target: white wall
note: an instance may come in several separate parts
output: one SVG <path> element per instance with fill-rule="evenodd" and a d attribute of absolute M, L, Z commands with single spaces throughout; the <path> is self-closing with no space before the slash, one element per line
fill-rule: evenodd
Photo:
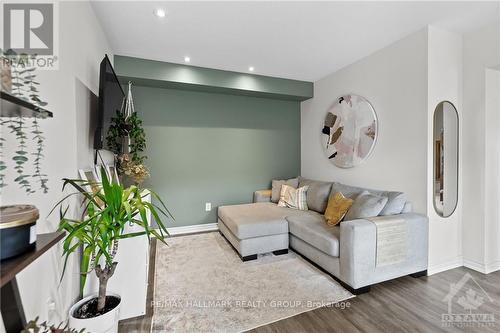
<path fill-rule="evenodd" d="M 314 83 L 314 98 L 301 103 L 301 170 L 302 176 L 315 179 L 335 181 L 372 188 L 405 191 L 413 203 L 415 211 L 426 214 L 427 208 L 426 196 L 427 156 L 427 30 L 422 30 L 326 77 Z M 331 164 L 325 156 L 320 140 L 320 133 L 326 112 L 339 96 L 350 93 L 361 95 L 370 101 L 378 115 L 379 123 L 379 136 L 372 155 L 362 164 L 350 169 L 342 169 Z"/>
<path fill-rule="evenodd" d="M 485 134 L 486 138 L 485 143 L 485 233 L 485 257 L 484 261 L 485 271 L 489 272 L 500 269 L 500 185 L 500 79 L 500 70 L 485 69 L 485 121 L 486 129 Z"/>
<path fill-rule="evenodd" d="M 494 225 L 500 222 L 493 217 L 491 207 L 497 206 L 500 199 L 487 185 L 491 184 L 498 175 L 498 169 L 491 169 L 495 152 L 499 144 L 491 134 L 498 131 L 498 123 L 492 122 L 487 118 L 485 109 L 486 93 L 486 69 L 497 67 L 500 63 L 500 21 L 479 29 L 465 34 L 463 49 L 464 60 L 463 73 L 463 133 L 462 146 L 463 156 L 463 247 L 464 265 L 471 268 L 484 272 L 500 268 L 500 263 L 487 261 L 486 255 L 489 247 L 486 235 L 489 235 L 487 225 Z M 498 242 L 497 238 L 493 243 Z"/>
<path fill-rule="evenodd" d="M 428 27 L 428 70 L 427 91 L 428 101 L 427 112 L 428 116 L 427 123 L 429 136 L 427 142 L 427 168 L 428 172 L 427 185 L 427 214 L 429 218 L 429 275 L 437 272 L 462 265 L 461 209 L 461 199 L 460 166 L 459 170 L 459 197 L 456 211 L 450 216 L 444 219 L 434 211 L 434 187 L 433 172 L 434 164 L 433 117 L 436 106 L 443 101 L 450 101 L 458 111 L 460 125 L 462 105 L 461 97 L 462 93 L 462 36 L 433 27 Z M 459 167 L 461 162 L 460 145 L 459 147 Z M 454 175 L 444 174 L 445 180 Z M 451 112 L 445 108 L 442 112 Z"/>
<path fill-rule="evenodd" d="M 46 195 L 39 193 L 28 196 L 13 184 L 14 174 L 10 168 L 7 174 L 9 186 L 3 189 L 2 204 L 27 203 L 36 205 L 40 210 L 40 218 L 37 225 L 39 233 L 55 231 L 58 223 L 57 214 L 46 218 L 50 209 L 61 196 L 61 177 L 76 177 L 78 168 L 92 166 L 92 149 L 84 145 L 88 134 L 88 91 L 98 94 L 99 65 L 105 53 L 111 54 L 111 50 L 89 3 L 85 1 L 79 2 L 60 2 L 59 7 L 59 71 L 39 71 L 39 80 L 41 84 L 41 97 L 49 103 L 47 108 L 54 113 L 54 118 L 41 121 L 46 140 L 45 157 L 43 161 L 43 170 L 48 174 L 50 191 Z M 42 321 L 48 317 L 47 302 L 50 298 L 55 301 L 58 314 L 54 320 L 61 320 L 78 295 L 78 268 L 75 260 L 70 262 L 64 282 L 58 287 L 62 267 L 61 246 L 55 247 L 37 260 L 17 276 L 21 295 L 27 319 L 33 319 L 39 315 Z M 15 148 L 15 142 L 9 140 L 6 151 L 11 151 Z"/>
<path fill-rule="evenodd" d="M 414 211 L 428 215 L 430 219 L 429 254 L 429 273 L 433 273 L 462 264 L 461 208 L 461 197 L 454 215 L 444 220 L 433 211 L 433 132 L 432 121 L 434 109 L 438 103 L 444 100 L 451 101 L 461 111 L 462 69 L 462 41 L 460 36 L 429 26 L 375 53 L 316 82 L 314 86 L 314 98 L 301 104 L 302 128 L 301 136 L 302 176 L 316 179 L 340 181 L 348 184 L 383 189 L 401 190 L 405 192 L 414 205 Z M 331 164 L 325 156 L 320 143 L 320 131 L 327 108 L 340 96 L 349 93 L 362 95 L 373 104 L 379 119 L 379 137 L 373 153 L 364 164 L 350 169 L 340 169 Z"/>

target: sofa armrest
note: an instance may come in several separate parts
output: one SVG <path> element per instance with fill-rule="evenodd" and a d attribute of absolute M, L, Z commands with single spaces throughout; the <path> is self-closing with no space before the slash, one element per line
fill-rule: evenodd
<path fill-rule="evenodd" d="M 397 277 L 413 273 L 427 269 L 428 239 L 428 219 L 426 216 L 414 213 L 404 213 L 396 216 L 406 219 L 408 227 L 408 249 L 407 258 L 405 262 L 398 264 L 379 267 L 376 266 L 376 247 L 377 241 L 376 228 L 375 224 L 370 221 L 363 219 L 341 222 L 340 225 L 340 279 L 354 288 L 359 288 Z"/>
<path fill-rule="evenodd" d="M 253 201 L 254 203 L 261 202 L 269 202 L 271 201 L 272 191 L 271 189 L 267 189 L 265 190 L 259 190 L 255 191 L 253 197 Z"/>

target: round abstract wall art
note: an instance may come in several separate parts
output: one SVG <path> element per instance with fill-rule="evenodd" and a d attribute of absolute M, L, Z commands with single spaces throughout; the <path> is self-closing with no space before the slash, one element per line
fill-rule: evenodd
<path fill-rule="evenodd" d="M 361 163 L 371 154 L 376 142 L 378 131 L 378 123 L 377 116 L 373 107 L 365 98 L 357 95 L 345 95 L 338 98 L 336 102 L 331 106 L 326 115 L 323 128 L 321 131 L 322 143 L 329 160 L 337 166 L 343 168 L 351 168 Z"/>

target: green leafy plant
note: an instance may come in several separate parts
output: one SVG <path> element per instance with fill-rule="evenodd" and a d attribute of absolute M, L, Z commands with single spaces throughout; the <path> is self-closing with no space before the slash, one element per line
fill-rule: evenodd
<path fill-rule="evenodd" d="M 45 194 L 48 192 L 48 188 L 47 184 L 48 180 L 47 175 L 42 173 L 41 168 L 41 162 L 43 158 L 44 139 L 43 134 L 39 126 L 37 118 L 35 117 L 32 122 L 32 129 L 33 139 L 36 143 L 36 151 L 32 154 L 34 157 L 34 164 L 35 172 L 32 177 L 37 178 L 41 188 Z"/>
<path fill-rule="evenodd" d="M 24 75 L 23 79 L 24 87 L 26 88 L 26 92 L 31 102 L 36 105 L 42 107 L 47 105 L 47 103 L 41 100 L 37 86 L 41 85 L 35 80 L 36 76 L 35 72 L 36 68 L 35 67 L 31 67 L 25 69 L 23 73 Z M 36 59 L 36 55 L 32 55 L 31 57 L 34 62 Z"/>
<path fill-rule="evenodd" d="M 114 261 L 120 239 L 145 235 L 149 238 L 153 236 L 165 243 L 164 239 L 168 234 L 167 230 L 159 215 L 172 219 L 172 216 L 159 196 L 154 191 L 149 191 L 154 198 L 158 200 L 159 205 L 143 200 L 148 193 L 135 186 L 124 188 L 120 184 L 110 182 L 104 168 L 101 167 L 102 183 L 90 182 L 82 180 L 63 179 L 64 183 L 63 188 L 70 186 L 76 191 L 65 196 L 54 208 L 60 206 L 60 224 L 59 229 L 67 232 L 63 245 L 63 254 L 65 258 L 63 272 L 64 273 L 69 256 L 82 248 L 80 290 L 83 295 L 87 274 L 93 270 L 99 280 L 99 286 L 97 310 L 99 314 L 104 308 L 106 299 L 106 289 L 108 280 L 113 274 L 118 263 Z M 81 219 L 72 219 L 67 216 L 68 207 L 63 207 L 63 203 L 70 197 L 77 194 L 84 196 L 83 202 L 84 212 Z M 128 222 L 142 227 L 142 231 L 130 233 L 125 233 L 125 227 Z M 158 230 L 150 227 L 147 222 L 148 211 L 153 216 L 158 226 Z"/>
<path fill-rule="evenodd" d="M 29 180 L 30 175 L 24 173 L 24 168 L 25 164 L 28 160 L 27 153 L 28 155 L 26 142 L 27 138 L 24 126 L 24 117 L 17 117 L 16 120 L 12 120 L 9 125 L 9 127 L 14 134 L 18 142 L 18 146 L 14 156 L 12 158 L 15 164 L 14 168 L 18 175 L 14 180 L 15 182 L 19 183 L 20 187 L 24 189 L 28 193 L 34 193 L 34 191 Z"/>
<path fill-rule="evenodd" d="M 47 176 L 41 172 L 41 162 L 43 158 L 44 137 L 37 118 L 33 118 L 31 135 L 33 134 L 32 140 L 36 142 L 35 152 L 29 155 L 28 147 L 29 140 L 24 117 L 19 117 L 12 119 L 8 119 L 1 122 L 2 127 L 7 127 L 14 136 L 17 142 L 17 147 L 12 158 L 17 175 L 14 181 L 29 194 L 36 192 L 31 182 L 32 178 L 36 178 L 43 193 L 48 193 Z M 1 60 L 7 64 L 10 69 L 12 82 L 12 89 L 11 94 L 41 107 L 48 105 L 40 97 L 37 86 L 41 85 L 36 80 L 36 67 L 30 67 L 30 63 L 36 62 L 36 55 L 18 54 L 11 50 L 3 52 L 0 48 Z M 0 164 L 0 189 L 6 186 L 4 179 L 7 166 L 2 155 L 2 160 Z M 25 165 L 30 159 L 30 155 L 34 156 L 34 164 L 35 172 L 32 176 L 25 171 Z M 4 137 L 1 138 L 0 154 L 3 154 L 3 146 L 6 141 Z"/>
<path fill-rule="evenodd" d="M 13 50 L 8 50 L 2 54 L 2 61 L 6 61 L 10 64 L 12 84 L 12 89 L 11 94 L 17 97 L 28 101 L 38 106 L 42 107 L 48 104 L 41 99 L 37 86 L 41 85 L 36 80 L 36 68 L 30 64 L 36 63 L 36 59 L 37 55 L 17 54 Z"/>
<path fill-rule="evenodd" d="M 24 83 L 23 74 L 27 72 L 23 69 L 20 69 L 17 64 L 21 63 L 25 63 L 24 59 L 28 56 L 24 54 L 20 55 L 15 54 L 15 52 L 6 53 L 8 59 L 12 61 L 11 69 L 12 83 L 12 89 L 11 93 L 15 96 L 27 100 L 29 99 L 25 95 L 26 90 L 24 87 Z"/>
<path fill-rule="evenodd" d="M 142 121 L 138 116 L 136 112 L 133 112 L 127 120 L 123 112 L 117 111 L 116 116 L 111 119 L 111 124 L 106 138 L 108 147 L 111 151 L 117 155 L 124 153 L 123 138 L 130 137 L 130 154 L 134 163 L 138 164 L 142 164 L 147 157 L 141 155 L 146 147 L 146 139 L 145 132 L 142 125 Z"/>
<path fill-rule="evenodd" d="M 34 318 L 36 319 L 28 322 L 25 329 L 20 332 L 23 333 L 84 333 L 86 329 L 82 329 L 79 331 L 69 328 L 68 324 L 60 323 L 57 327 L 46 322 L 38 323 L 39 317 Z"/>

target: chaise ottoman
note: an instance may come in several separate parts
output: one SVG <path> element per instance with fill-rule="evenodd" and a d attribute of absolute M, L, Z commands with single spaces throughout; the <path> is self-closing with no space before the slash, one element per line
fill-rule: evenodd
<path fill-rule="evenodd" d="M 272 252 L 276 255 L 284 254 L 288 253 L 289 238 L 288 231 L 288 223 L 285 218 L 291 213 L 287 208 L 279 207 L 275 204 L 267 202 L 226 206 L 220 206 L 218 209 L 218 226 L 220 232 L 238 253 L 242 261 L 246 261 L 256 259 L 258 254 Z"/>

